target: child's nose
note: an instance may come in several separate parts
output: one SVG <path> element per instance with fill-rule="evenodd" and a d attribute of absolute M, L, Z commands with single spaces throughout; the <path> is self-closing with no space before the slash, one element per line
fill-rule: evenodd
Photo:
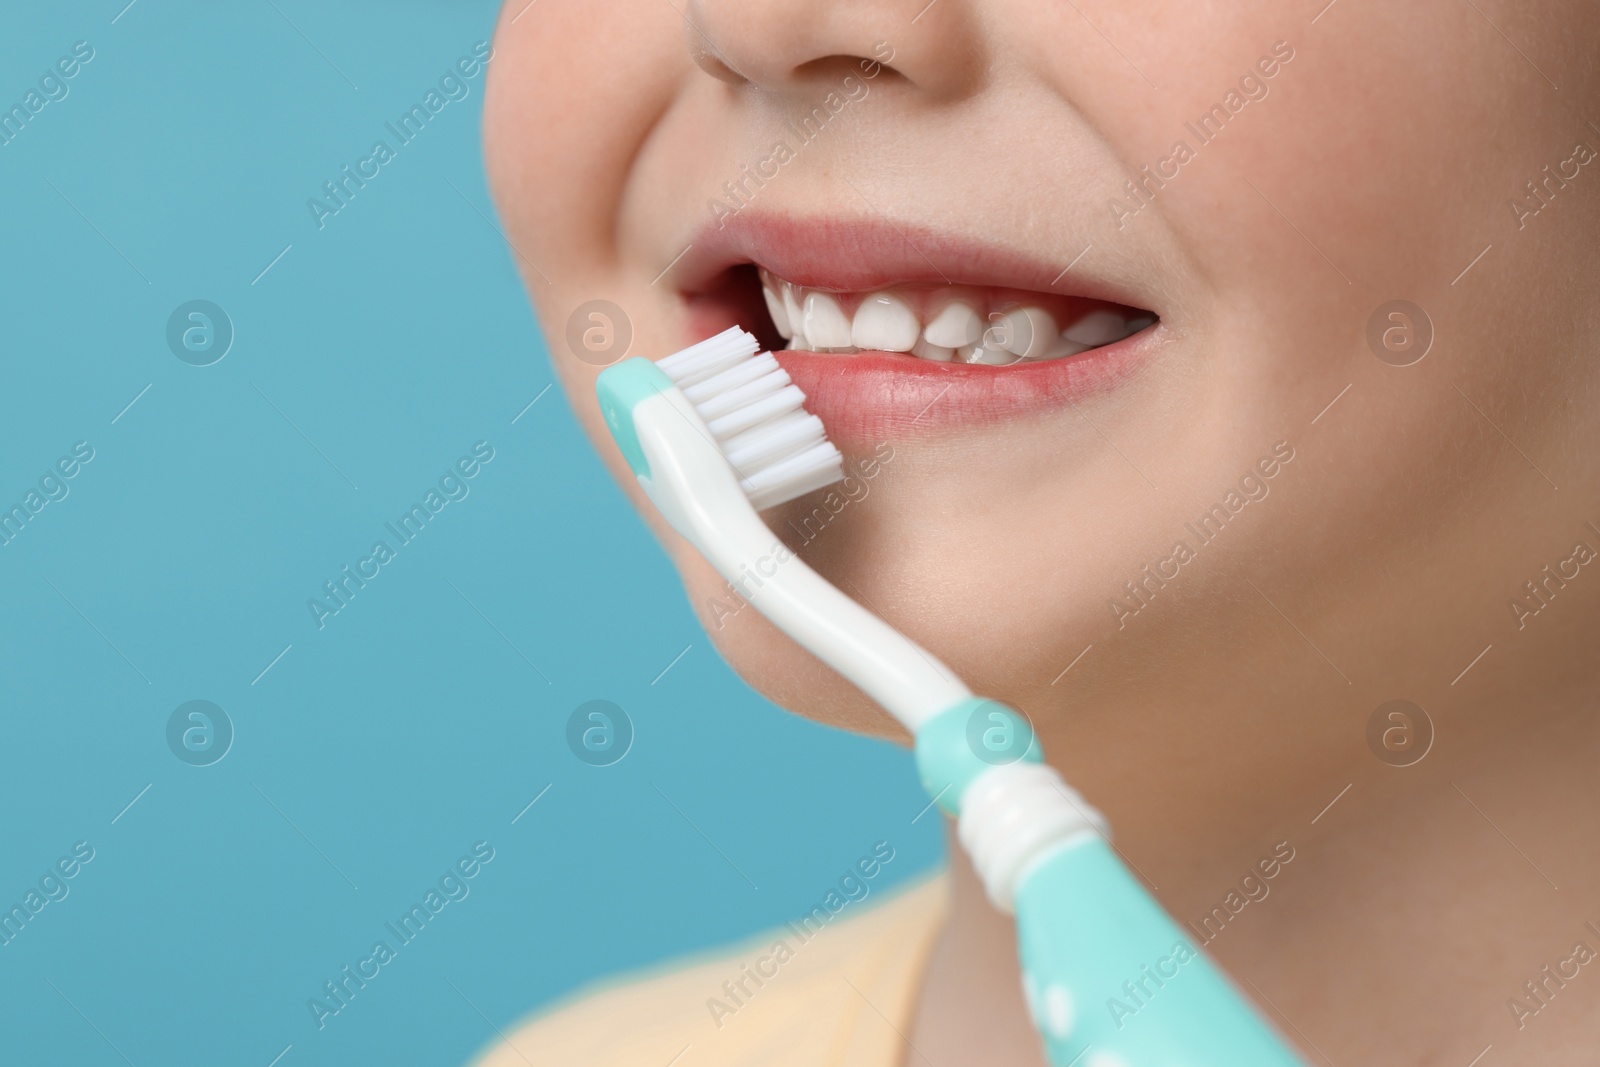
<path fill-rule="evenodd" d="M 873 80 L 873 90 L 899 85 L 939 98 L 958 97 L 975 91 L 988 64 L 982 28 L 969 0 L 915 0 L 909 5 L 903 0 L 689 0 L 684 10 L 686 43 L 696 64 L 708 74 L 735 85 L 748 84 L 797 95 L 834 89 L 847 77 Z"/>

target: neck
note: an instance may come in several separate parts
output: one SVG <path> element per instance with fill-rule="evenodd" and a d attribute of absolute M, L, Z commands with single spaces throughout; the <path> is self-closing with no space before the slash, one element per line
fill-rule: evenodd
<path fill-rule="evenodd" d="M 1125 725 L 1112 724 L 1117 736 L 1096 738 L 1084 720 L 1042 738 L 1067 778 L 1107 813 L 1118 846 L 1157 898 L 1310 1062 L 1469 1063 L 1488 1046 L 1513 1052 L 1504 1062 L 1586 1064 L 1597 1039 L 1593 1007 L 1600 1002 L 1600 798 L 1600 725 L 1594 716 L 1592 629 L 1552 626 L 1537 644 L 1496 646 L 1471 688 L 1395 684 L 1384 692 L 1304 700 L 1291 709 L 1239 680 L 1216 702 L 1191 689 L 1183 717 L 1159 718 L 1164 730 L 1134 739 Z M 953 834 L 949 850 L 953 892 L 950 923 L 932 960 L 911 1041 L 917 1048 L 947 1050 L 940 1067 L 987 1063 L 1035 1065 L 1043 1062 L 1023 1005 L 1011 921 L 993 910 Z M 1394 692 L 1422 694 L 1435 734 L 1425 757 L 1407 767 L 1387 764 L 1367 745 L 1367 719 Z M 1238 724 L 1238 707 L 1282 707 L 1278 718 L 1219 741 L 1216 724 Z"/>
<path fill-rule="evenodd" d="M 907 1067 L 929 1067 L 928 1052 L 936 1056 L 939 1067 L 998 1065 L 1009 1067 L 1042 1067 L 1045 1063 L 1039 1041 L 1028 1017 L 1022 993 L 1014 926 L 1010 918 L 994 909 L 955 834 L 953 822 L 947 826 L 951 903 L 948 922 L 931 957 L 904 1061 Z"/>

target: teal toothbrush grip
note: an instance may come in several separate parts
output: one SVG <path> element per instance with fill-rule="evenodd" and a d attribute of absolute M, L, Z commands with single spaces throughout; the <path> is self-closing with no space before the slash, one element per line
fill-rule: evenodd
<path fill-rule="evenodd" d="M 1049 852 L 1022 876 L 1014 901 L 1024 986 L 1031 1013 L 1042 1034 L 1051 1064 L 1061 1067 L 1298 1067 L 1301 1063 L 1219 971 L 1142 888 L 1103 839 L 1096 836 Z"/>
<path fill-rule="evenodd" d="M 960 817 L 960 836 L 993 900 L 1015 912 L 1025 996 L 1053 1067 L 1300 1067 L 1304 1064 L 1123 865 L 1105 836 L 1103 820 L 1045 763 L 1028 721 L 998 702 L 973 697 L 927 721 L 917 732 L 916 751 L 921 781 L 943 809 Z"/>

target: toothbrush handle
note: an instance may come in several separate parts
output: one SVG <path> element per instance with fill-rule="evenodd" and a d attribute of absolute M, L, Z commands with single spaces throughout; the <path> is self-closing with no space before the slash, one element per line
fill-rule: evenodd
<path fill-rule="evenodd" d="M 1302 1064 L 1213 964 L 1140 886 L 1103 838 L 1096 835 L 1065 844 L 1035 861 L 1024 873 L 1013 897 L 1026 996 L 1053 1067 L 1138 1067 L 1147 1063 L 1173 1067 L 1298 1067 Z"/>
<path fill-rule="evenodd" d="M 1016 916 L 1024 992 L 1054 1067 L 1302 1067 L 1300 1059 L 1128 871 L 1110 846 L 1103 818 L 1047 765 L 1028 720 L 1003 704 L 973 696 L 929 718 L 916 733 L 916 756 L 921 782 L 943 810 L 959 817 L 958 834 L 994 904 Z"/>

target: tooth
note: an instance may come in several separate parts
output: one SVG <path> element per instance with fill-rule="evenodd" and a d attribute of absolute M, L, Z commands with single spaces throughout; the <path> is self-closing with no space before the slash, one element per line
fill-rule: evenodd
<path fill-rule="evenodd" d="M 778 282 L 778 293 L 784 303 L 784 313 L 789 319 L 789 327 L 798 338 L 805 335 L 805 328 L 800 311 L 800 290 L 786 282 Z"/>
<path fill-rule="evenodd" d="M 1092 347 L 1102 345 L 1121 338 L 1127 334 L 1127 322 L 1120 314 L 1106 309 L 1098 309 L 1077 320 L 1062 332 L 1062 336 L 1069 340 Z"/>
<path fill-rule="evenodd" d="M 1058 339 L 1060 335 L 1054 319 L 1048 312 L 1036 307 L 1022 307 L 1008 311 L 1002 316 L 1001 323 L 1003 330 L 1003 347 L 1020 358 L 1034 358 L 1042 356 Z"/>
<path fill-rule="evenodd" d="M 1131 335 L 1139 332 L 1155 323 L 1156 319 L 1155 315 L 1146 313 L 1138 316 L 1127 323 L 1127 335 Z"/>
<path fill-rule="evenodd" d="M 818 346 L 811 342 L 806 334 L 804 318 L 801 307 L 802 290 L 788 282 L 780 282 L 783 304 L 799 350 L 815 350 Z"/>
<path fill-rule="evenodd" d="M 867 296 L 856 311 L 851 329 L 854 346 L 859 349 L 904 352 L 911 351 L 918 341 L 920 330 L 920 323 L 907 304 L 892 294 L 879 292 Z"/>
<path fill-rule="evenodd" d="M 958 360 L 963 363 L 993 366 L 1004 366 L 1019 361 L 1017 356 L 1003 348 L 993 348 L 980 344 L 962 347 L 958 352 Z"/>
<path fill-rule="evenodd" d="M 918 340 L 916 344 L 911 350 L 913 355 L 919 358 L 931 361 L 944 362 L 954 361 L 956 354 L 955 349 L 931 344 L 924 338 Z"/>
<path fill-rule="evenodd" d="M 1030 357 L 1029 362 L 1042 362 L 1071 356 L 1089 350 L 1091 346 L 1068 340 L 1061 336 L 1040 355 L 1035 357 Z"/>
<path fill-rule="evenodd" d="M 960 301 L 954 301 L 944 307 L 923 329 L 923 337 L 931 344 L 955 349 L 973 346 L 983 334 L 983 322 L 977 313 L 970 305 Z"/>
<path fill-rule="evenodd" d="M 789 315 L 789 328 L 800 334 L 800 299 L 797 295 L 798 289 L 786 282 L 779 282 L 779 292 L 784 300 L 784 314 Z"/>
<path fill-rule="evenodd" d="M 831 295 L 820 292 L 810 292 L 804 299 L 801 318 L 802 327 L 810 346 L 814 348 L 847 348 L 852 346 L 851 326 L 837 301 Z"/>
<path fill-rule="evenodd" d="M 790 324 L 790 320 L 780 297 L 767 285 L 763 284 L 762 291 L 766 306 L 774 325 L 780 334 L 786 339 L 794 337 L 794 331 Z"/>

